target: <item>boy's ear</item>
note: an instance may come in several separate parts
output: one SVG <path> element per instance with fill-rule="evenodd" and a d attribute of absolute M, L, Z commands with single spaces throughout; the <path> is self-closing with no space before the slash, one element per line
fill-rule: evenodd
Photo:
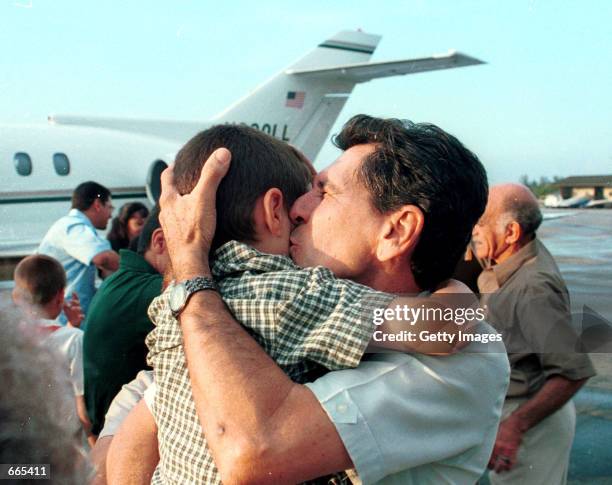
<path fill-rule="evenodd" d="M 54 302 L 57 306 L 61 308 L 63 306 L 65 298 L 64 291 L 65 290 L 60 290 L 54 298 Z"/>
<path fill-rule="evenodd" d="M 271 188 L 264 194 L 262 202 L 263 214 L 263 220 L 269 232 L 276 236 L 281 236 L 283 229 L 283 220 L 287 217 L 283 194 L 281 190 L 277 188 Z"/>
<path fill-rule="evenodd" d="M 158 228 L 154 230 L 151 239 L 150 248 L 157 254 L 163 254 L 166 248 L 165 238 L 163 232 L 163 228 Z"/>

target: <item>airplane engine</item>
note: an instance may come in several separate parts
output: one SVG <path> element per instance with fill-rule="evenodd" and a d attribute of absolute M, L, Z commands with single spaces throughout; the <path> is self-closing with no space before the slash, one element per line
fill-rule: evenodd
<path fill-rule="evenodd" d="M 148 170 L 145 185 L 147 197 L 153 205 L 157 203 L 161 194 L 161 173 L 169 166 L 166 162 L 160 159 L 156 159 L 150 166 Z"/>

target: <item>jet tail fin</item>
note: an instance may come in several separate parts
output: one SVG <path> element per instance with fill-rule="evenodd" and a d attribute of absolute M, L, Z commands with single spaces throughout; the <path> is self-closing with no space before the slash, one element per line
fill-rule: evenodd
<path fill-rule="evenodd" d="M 311 159 L 315 158 L 355 84 L 353 81 L 331 77 L 313 78 L 292 75 L 291 71 L 334 68 L 334 66 L 367 62 L 378 45 L 380 36 L 357 31 L 342 31 L 318 45 L 314 50 L 292 64 L 289 68 L 282 71 L 215 117 L 212 122 L 245 123 L 297 146 Z"/>

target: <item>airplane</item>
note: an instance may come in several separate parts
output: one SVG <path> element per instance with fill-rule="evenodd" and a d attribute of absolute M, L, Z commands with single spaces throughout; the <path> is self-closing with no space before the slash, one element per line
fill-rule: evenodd
<path fill-rule="evenodd" d="M 363 83 L 378 78 L 482 64 L 480 60 L 455 51 L 430 57 L 381 62 L 368 62 L 382 37 L 360 31 L 341 31 L 318 45 L 315 49 L 286 68 L 207 122 L 125 119 L 62 115 L 49 115 L 48 123 L 21 125 L 0 125 L 0 160 L 13 160 L 12 166 L 6 162 L 0 172 L 0 258 L 14 258 L 33 253 L 49 226 L 57 219 L 68 212 L 72 191 L 81 182 L 93 180 L 109 188 L 113 199 L 120 202 L 143 201 L 156 202 L 160 192 L 160 174 L 184 143 L 197 133 L 214 124 L 227 123 L 246 124 L 294 145 L 314 160 L 356 84 Z"/>

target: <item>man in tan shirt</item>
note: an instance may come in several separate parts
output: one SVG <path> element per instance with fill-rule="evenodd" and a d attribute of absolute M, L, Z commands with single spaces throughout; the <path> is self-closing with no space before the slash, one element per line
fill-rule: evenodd
<path fill-rule="evenodd" d="M 487 264 L 478 281 L 482 304 L 487 306 L 488 321 L 501 333 L 508 352 L 511 366 L 511 379 L 495 444 L 489 464 L 491 483 L 557 484 L 566 482 L 570 450 L 575 430 L 575 411 L 571 398 L 595 372 L 588 355 L 575 352 L 578 334 L 572 329 L 569 295 L 561 274 L 550 253 L 536 236 L 542 217 L 537 201 L 528 188 L 517 184 L 506 184 L 491 187 L 486 211 L 473 230 L 473 245 L 477 257 Z"/>

